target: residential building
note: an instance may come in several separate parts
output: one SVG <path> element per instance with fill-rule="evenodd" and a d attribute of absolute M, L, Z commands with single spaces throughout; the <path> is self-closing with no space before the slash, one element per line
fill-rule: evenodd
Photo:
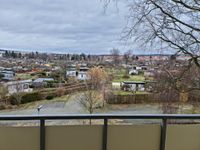
<path fill-rule="evenodd" d="M 145 91 L 145 86 L 146 82 L 142 81 L 123 81 L 121 84 L 121 86 L 122 90 L 127 91 Z"/>
<path fill-rule="evenodd" d="M 139 71 L 135 69 L 131 69 L 130 71 L 129 69 L 129 75 L 138 75 L 139 73 Z"/>
<path fill-rule="evenodd" d="M 30 87 L 31 83 L 32 85 L 32 80 L 20 80 L 18 81 L 13 81 L 7 82 L 3 85 L 6 87 L 7 87 L 9 95 L 10 94 L 12 94 L 20 92 L 30 92 L 34 90 L 31 88 Z"/>
<path fill-rule="evenodd" d="M 78 72 L 77 72 L 76 68 L 68 68 L 66 72 L 66 77 L 74 77 L 78 76 Z"/>
<path fill-rule="evenodd" d="M 86 80 L 88 77 L 87 73 L 89 69 L 88 67 L 81 67 L 78 73 L 78 77 L 76 77 L 80 80 Z"/>
<path fill-rule="evenodd" d="M 14 77 L 15 75 L 14 71 L 2 70 L 1 72 L 0 70 L 0 74 L 4 75 L 3 76 L 2 80 L 6 80 L 9 81 L 14 80 Z"/>

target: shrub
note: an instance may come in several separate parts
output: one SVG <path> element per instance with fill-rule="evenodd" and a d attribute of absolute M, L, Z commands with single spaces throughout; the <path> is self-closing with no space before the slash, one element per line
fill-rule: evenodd
<path fill-rule="evenodd" d="M 0 104 L 0 110 L 2 110 L 6 109 L 6 108 L 5 104 Z"/>
<path fill-rule="evenodd" d="M 65 91 L 64 88 L 59 88 L 55 91 L 57 92 L 57 96 L 60 97 L 64 95 L 65 95 Z"/>
<path fill-rule="evenodd" d="M 36 75 L 36 73 L 32 73 L 29 75 L 34 76 Z"/>
<path fill-rule="evenodd" d="M 53 95 L 49 95 L 47 96 L 46 97 L 47 100 L 51 100 L 55 97 Z"/>
<path fill-rule="evenodd" d="M 27 93 L 22 96 L 21 104 L 27 103 L 35 101 L 41 100 L 42 98 L 39 92 L 33 92 L 31 93 Z"/>
<path fill-rule="evenodd" d="M 19 103 L 15 98 L 11 96 L 10 99 L 10 104 L 13 105 L 19 105 Z"/>
<path fill-rule="evenodd" d="M 19 93 L 17 94 L 15 93 L 11 95 L 8 99 L 9 100 L 11 105 L 19 105 L 21 102 L 21 100 L 23 93 Z"/>
<path fill-rule="evenodd" d="M 125 74 L 125 76 L 124 74 L 122 78 L 125 79 L 129 79 L 131 77 L 129 75 Z"/>

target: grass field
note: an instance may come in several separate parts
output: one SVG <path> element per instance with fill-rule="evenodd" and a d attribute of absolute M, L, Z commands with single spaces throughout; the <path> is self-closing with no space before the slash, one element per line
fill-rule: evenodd
<path fill-rule="evenodd" d="M 36 77 L 30 75 L 32 74 L 29 73 L 16 73 L 15 79 L 16 78 L 17 79 L 21 78 L 20 79 L 24 80 L 28 79 L 32 79 Z"/>
<path fill-rule="evenodd" d="M 145 77 L 142 75 L 132 75 L 128 78 L 123 78 L 123 75 L 116 75 L 114 80 L 113 81 L 113 82 L 117 82 L 130 81 L 145 81 Z"/>
<path fill-rule="evenodd" d="M 124 75 L 126 75 L 126 70 L 124 69 L 118 69 L 120 70 L 114 69 L 116 70 L 113 69 L 108 72 L 114 76 L 113 82 L 117 82 L 128 81 L 145 81 L 145 76 L 144 78 L 143 74 L 139 75 L 130 75 L 129 78 L 124 78 Z"/>

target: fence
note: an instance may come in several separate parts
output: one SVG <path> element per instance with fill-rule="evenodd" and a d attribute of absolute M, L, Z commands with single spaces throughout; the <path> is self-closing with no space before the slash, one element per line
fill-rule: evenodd
<path fill-rule="evenodd" d="M 29 120 L 38 120 L 40 123 L 39 129 L 38 127 L 5 127 L 7 126 L 0 127 L 0 149 L 5 150 L 39 150 L 56 150 L 54 149 L 63 150 L 69 149 L 74 150 L 133 150 L 131 149 L 143 150 L 196 150 L 200 149 L 200 125 L 196 124 L 188 124 L 190 125 L 182 124 L 176 124 L 170 125 L 166 122 L 171 119 L 179 120 L 188 119 L 200 119 L 200 115 L 108 115 L 74 115 L 52 116 L 0 116 L 0 121 L 11 121 L 18 120 L 16 121 Z M 46 126 L 45 123 L 48 120 L 84 120 L 87 119 L 103 120 L 103 125 L 97 125 L 53 126 Z M 152 124 L 130 125 L 110 125 L 108 121 L 114 119 L 148 119 L 146 120 L 152 119 L 161 120 L 162 124 Z"/>

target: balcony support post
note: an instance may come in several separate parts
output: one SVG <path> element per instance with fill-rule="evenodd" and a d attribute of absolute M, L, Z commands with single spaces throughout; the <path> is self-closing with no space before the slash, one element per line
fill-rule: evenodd
<path fill-rule="evenodd" d="M 40 119 L 40 150 L 45 150 L 45 119 Z"/>
<path fill-rule="evenodd" d="M 165 150 L 166 139 L 167 125 L 167 119 L 165 118 L 162 119 L 161 128 L 161 132 L 160 145 L 160 150 Z"/>
<path fill-rule="evenodd" d="M 103 139 L 102 146 L 102 150 L 107 150 L 107 142 L 108 134 L 107 136 L 108 128 L 108 119 L 106 118 L 104 119 L 103 132 Z"/>

